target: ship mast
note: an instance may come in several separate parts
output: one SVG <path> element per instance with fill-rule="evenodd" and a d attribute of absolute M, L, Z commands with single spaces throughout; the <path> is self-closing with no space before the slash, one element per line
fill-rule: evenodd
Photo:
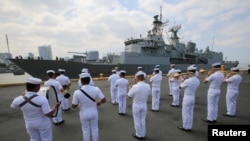
<path fill-rule="evenodd" d="M 8 50 L 9 58 L 11 58 L 10 55 L 9 45 L 8 40 L 7 34 L 6 33 L 6 38 L 7 46 Z"/>

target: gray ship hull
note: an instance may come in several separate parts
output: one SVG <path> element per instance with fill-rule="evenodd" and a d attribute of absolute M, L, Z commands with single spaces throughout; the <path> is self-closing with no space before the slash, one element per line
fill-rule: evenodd
<path fill-rule="evenodd" d="M 133 64 L 91 64 L 68 61 L 48 60 L 38 60 L 16 59 L 10 59 L 10 61 L 21 68 L 26 72 L 32 76 L 37 77 L 43 80 L 47 80 L 48 79 L 46 73 L 47 70 L 52 69 L 56 71 L 60 68 L 65 69 L 66 71 L 66 75 L 71 79 L 78 79 L 81 72 L 82 68 L 88 68 L 90 73 L 93 77 L 99 77 L 101 72 L 102 73 L 104 74 L 104 77 L 108 77 L 111 73 L 111 70 L 115 68 L 115 67 L 119 67 L 120 70 L 125 70 L 127 73 L 127 75 L 133 75 L 136 73 L 137 69 L 138 66 L 142 66 L 144 71 L 148 74 L 152 74 L 154 68 L 156 64 L 149 65 Z M 175 64 L 176 68 L 176 69 L 180 69 L 184 72 L 185 72 L 187 67 L 191 65 L 189 64 Z M 169 71 L 169 68 L 170 64 L 166 64 L 164 65 L 160 64 L 160 68 L 164 75 L 165 74 Z M 211 64 L 196 64 L 199 70 L 200 69 L 209 69 L 211 68 Z M 236 66 L 236 64 L 231 63 L 229 64 L 224 64 L 225 66 L 225 70 L 229 70 L 232 67 Z"/>

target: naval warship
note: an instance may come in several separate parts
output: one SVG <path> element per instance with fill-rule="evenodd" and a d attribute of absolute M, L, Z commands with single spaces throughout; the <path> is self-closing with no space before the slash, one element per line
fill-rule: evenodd
<path fill-rule="evenodd" d="M 240 63 L 237 61 L 223 61 L 223 52 L 217 52 L 213 51 L 208 47 L 204 50 L 200 49 L 200 50 L 196 47 L 196 43 L 190 41 L 185 44 L 181 42 L 177 32 L 181 29 L 181 25 L 176 25 L 170 28 L 167 32 L 169 36 L 168 39 L 169 44 L 165 42 L 163 34 L 164 29 L 167 25 L 168 21 L 164 22 L 162 20 L 162 12 L 160 12 L 160 15 L 153 16 L 153 25 L 152 29 L 147 32 L 147 36 L 145 37 L 140 36 L 139 38 L 131 38 L 124 41 L 125 46 L 125 50 L 117 54 L 110 53 L 105 56 L 101 59 L 99 59 L 99 51 L 89 51 L 81 55 L 73 55 L 73 58 L 68 60 L 57 59 L 55 60 L 33 59 L 30 58 L 26 59 L 15 58 L 9 60 L 21 68 L 26 72 L 32 76 L 40 78 L 43 80 L 47 80 L 46 71 L 50 69 L 58 70 L 60 68 L 66 70 L 66 74 L 69 78 L 73 79 L 77 79 L 83 68 L 87 68 L 93 77 L 99 77 L 101 73 L 105 78 L 111 74 L 111 70 L 117 67 L 121 69 L 126 71 L 127 75 L 134 75 L 137 70 L 137 66 L 141 66 L 146 73 L 152 74 L 155 65 L 160 65 L 160 68 L 163 73 L 167 73 L 170 68 L 170 64 L 175 64 L 175 68 L 180 69 L 184 72 L 189 65 L 194 64 L 199 68 L 206 69 L 210 69 L 212 64 L 216 62 L 220 62 L 224 67 L 224 69 L 229 69 L 238 65 Z"/>

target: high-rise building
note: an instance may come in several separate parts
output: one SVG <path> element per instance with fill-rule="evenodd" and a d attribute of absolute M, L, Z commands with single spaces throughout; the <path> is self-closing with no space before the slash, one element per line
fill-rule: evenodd
<path fill-rule="evenodd" d="M 12 58 L 12 54 L 8 53 L 0 53 L 0 63 L 8 65 L 10 64 L 10 61 L 7 59 Z"/>
<path fill-rule="evenodd" d="M 45 45 L 43 46 L 39 46 L 38 48 L 39 54 L 39 58 L 45 60 L 52 60 L 52 52 L 51 45 L 46 45 L 48 46 Z"/>

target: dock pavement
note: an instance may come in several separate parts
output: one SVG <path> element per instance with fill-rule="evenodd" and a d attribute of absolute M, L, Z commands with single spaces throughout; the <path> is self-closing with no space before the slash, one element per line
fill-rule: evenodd
<path fill-rule="evenodd" d="M 206 117 L 207 113 L 207 94 L 208 84 L 202 83 L 203 77 L 199 76 L 201 83 L 196 94 L 196 100 L 195 105 L 193 127 L 191 132 L 186 132 L 178 129 L 177 127 L 182 125 L 181 110 L 182 107 L 171 107 L 172 97 L 167 95 L 169 90 L 166 76 L 163 79 L 161 89 L 160 112 L 154 112 L 150 111 L 151 107 L 151 96 L 148 100 L 148 111 L 146 121 L 146 128 L 147 132 L 145 141 L 207 141 L 209 123 L 202 121 L 202 118 Z M 107 99 L 107 102 L 98 107 L 99 115 L 99 135 L 100 141 L 137 141 L 131 136 L 134 132 L 134 127 L 132 113 L 132 99 L 127 99 L 127 115 L 124 116 L 118 115 L 118 105 L 112 105 L 110 101 L 110 97 L 109 84 L 107 80 L 96 80 L 95 83 L 102 91 Z M 4 86 L 0 87 L 0 141 L 28 141 L 29 137 L 26 131 L 22 114 L 19 109 L 11 109 L 10 104 L 14 98 L 22 93 L 25 89 L 25 85 L 19 85 L 15 86 Z M 225 93 L 226 95 L 226 84 L 222 85 L 219 103 L 218 119 L 217 120 L 216 125 L 250 125 L 250 110 L 248 109 L 250 106 L 250 75 L 246 74 L 242 74 L 243 78 L 242 82 L 239 88 L 240 92 L 237 103 L 237 116 L 232 118 L 221 115 L 226 112 Z M 62 125 L 52 125 L 53 133 L 53 141 L 83 141 L 81 126 L 79 119 L 79 114 L 77 109 L 72 109 L 68 111 L 63 111 L 63 117 L 65 121 Z M 77 88 L 77 83 L 76 81 L 72 83 L 70 90 L 71 96 Z M 183 94 L 183 90 L 180 91 L 180 103 L 182 103 Z M 71 105 L 72 95 L 69 100 Z"/>

